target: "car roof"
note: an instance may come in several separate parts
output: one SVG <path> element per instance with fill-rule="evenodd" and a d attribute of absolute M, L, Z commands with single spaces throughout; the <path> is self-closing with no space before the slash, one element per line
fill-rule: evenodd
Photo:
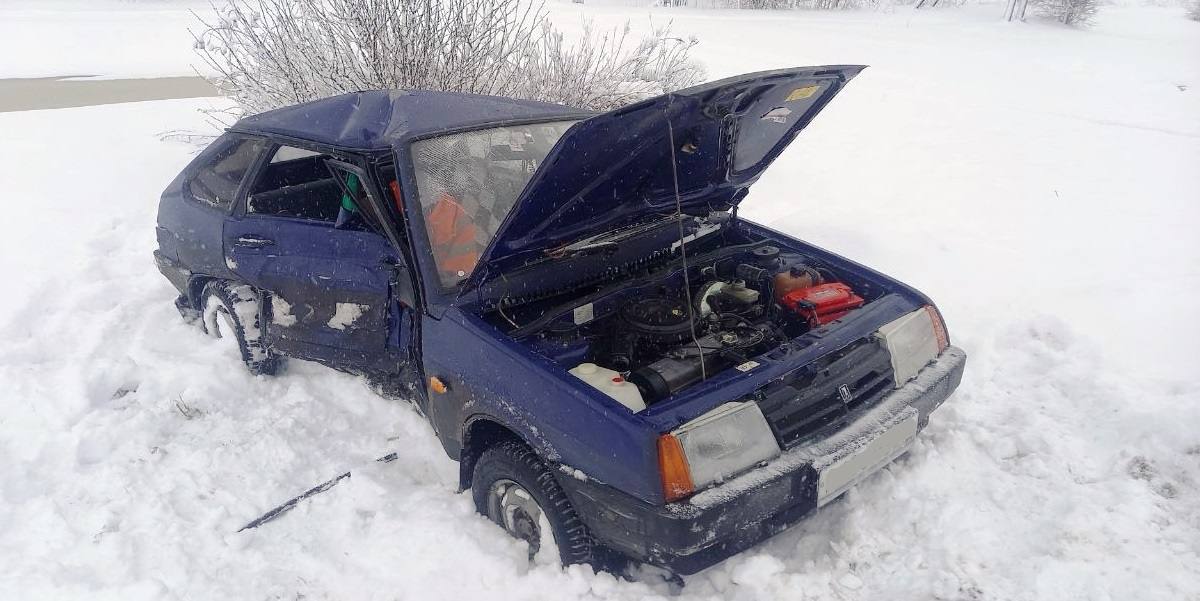
<path fill-rule="evenodd" d="M 234 124 L 229 131 L 284 136 L 347 149 L 377 151 L 390 149 L 397 143 L 450 130 L 465 129 L 498 122 L 587 117 L 592 114 L 585 110 L 543 102 L 454 92 L 376 90 L 349 93 L 277 109 L 246 117 Z"/>

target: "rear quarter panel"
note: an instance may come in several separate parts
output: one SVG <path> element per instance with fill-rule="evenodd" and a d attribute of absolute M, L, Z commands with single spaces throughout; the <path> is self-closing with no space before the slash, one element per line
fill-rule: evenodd
<path fill-rule="evenodd" d="M 214 206 L 194 200 L 186 190 L 186 183 L 199 168 L 206 163 L 224 140 L 224 135 L 211 144 L 174 178 L 161 195 L 158 210 L 156 233 L 160 253 L 194 273 L 219 277 L 233 277 L 225 262 L 223 244 L 223 226 L 231 210 Z"/>

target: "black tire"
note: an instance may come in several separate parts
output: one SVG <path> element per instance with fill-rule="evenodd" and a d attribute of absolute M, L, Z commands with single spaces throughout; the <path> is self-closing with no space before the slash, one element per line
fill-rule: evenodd
<path fill-rule="evenodd" d="M 235 337 L 243 362 L 251 373 L 258 375 L 274 375 L 280 367 L 281 359 L 266 346 L 262 338 L 258 294 L 251 286 L 220 280 L 213 280 L 203 288 L 201 303 L 201 324 L 206 333 L 216 338 Z"/>
<path fill-rule="evenodd" d="M 508 440 L 486 449 L 476 463 L 472 480 L 472 492 L 477 511 L 499 525 L 516 538 L 529 539 L 508 529 L 489 508 L 494 484 L 507 481 L 514 482 L 530 494 L 551 528 L 554 542 L 559 551 L 562 565 L 593 563 L 595 542 L 552 473 L 534 451 L 520 441 Z M 540 551 L 535 543 L 530 542 L 530 560 Z"/>

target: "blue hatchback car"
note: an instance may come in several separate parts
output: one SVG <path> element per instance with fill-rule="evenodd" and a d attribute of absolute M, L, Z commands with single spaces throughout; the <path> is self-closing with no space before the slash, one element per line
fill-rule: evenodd
<path fill-rule="evenodd" d="M 932 302 L 912 287 L 828 251 L 737 216 L 750 185 L 863 66 L 822 66 L 748 74 L 657 97 L 601 115 L 545 103 L 454 93 L 383 90 L 348 94 L 245 117 L 201 153 L 163 192 L 158 217 L 157 266 L 178 290 L 177 307 L 210 335 L 236 342 L 250 371 L 272 375 L 291 356 L 366 376 L 383 393 L 410 400 L 432 424 L 481 513 L 529 544 L 530 554 L 557 553 L 564 563 L 596 563 L 602 557 L 627 557 L 689 575 L 785 529 L 903 453 L 960 381 L 965 362 Z"/>

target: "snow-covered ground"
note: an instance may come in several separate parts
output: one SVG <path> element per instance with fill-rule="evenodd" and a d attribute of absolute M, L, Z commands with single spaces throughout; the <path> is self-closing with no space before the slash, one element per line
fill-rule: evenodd
<path fill-rule="evenodd" d="M 205 16 L 211 15 L 211 3 L 204 0 L 2 0 L 0 4 L 0 77 L 36 77 L 74 75 L 145 77 L 193 74 L 193 40 L 188 30 L 201 30 L 193 13 Z"/>
<path fill-rule="evenodd" d="M 204 130 L 204 99 L 0 114 L 0 175 L 10 212 L 0 244 L 0 384 L 0 599 L 646 599 L 1199 599 L 1200 595 L 1200 115 L 1200 25 L 1164 8 L 1108 9 L 1091 31 L 997 22 L 998 6 L 952 10 L 804 14 L 654 9 L 655 23 L 674 18 L 676 32 L 701 36 L 700 54 L 714 77 L 774 67 L 824 63 L 870 64 L 756 187 L 743 213 L 916 284 L 941 304 L 955 341 L 972 355 L 962 386 L 906 456 L 823 511 L 772 541 L 698 575 L 678 592 L 649 573 L 633 583 L 582 567 L 526 566 L 524 549 L 474 513 L 469 498 L 455 494 L 456 472 L 425 422 L 406 407 L 374 397 L 358 379 L 298 361 L 278 378 L 251 378 L 230 353 L 178 320 L 172 290 L 151 263 L 156 197 L 193 149 L 159 137 L 165 130 Z M 188 74 L 187 3 L 0 4 L 0 78 L 88 73 L 109 76 Z M 355 477 L 261 530 L 234 533 L 246 521 L 306 488 L 351 468 Z M 644 28 L 648 10 L 554 4 L 555 19 L 570 27 L 583 14 L 610 25 L 629 17 Z M 371 461 L 394 449 L 402 459 L 387 465 Z"/>

